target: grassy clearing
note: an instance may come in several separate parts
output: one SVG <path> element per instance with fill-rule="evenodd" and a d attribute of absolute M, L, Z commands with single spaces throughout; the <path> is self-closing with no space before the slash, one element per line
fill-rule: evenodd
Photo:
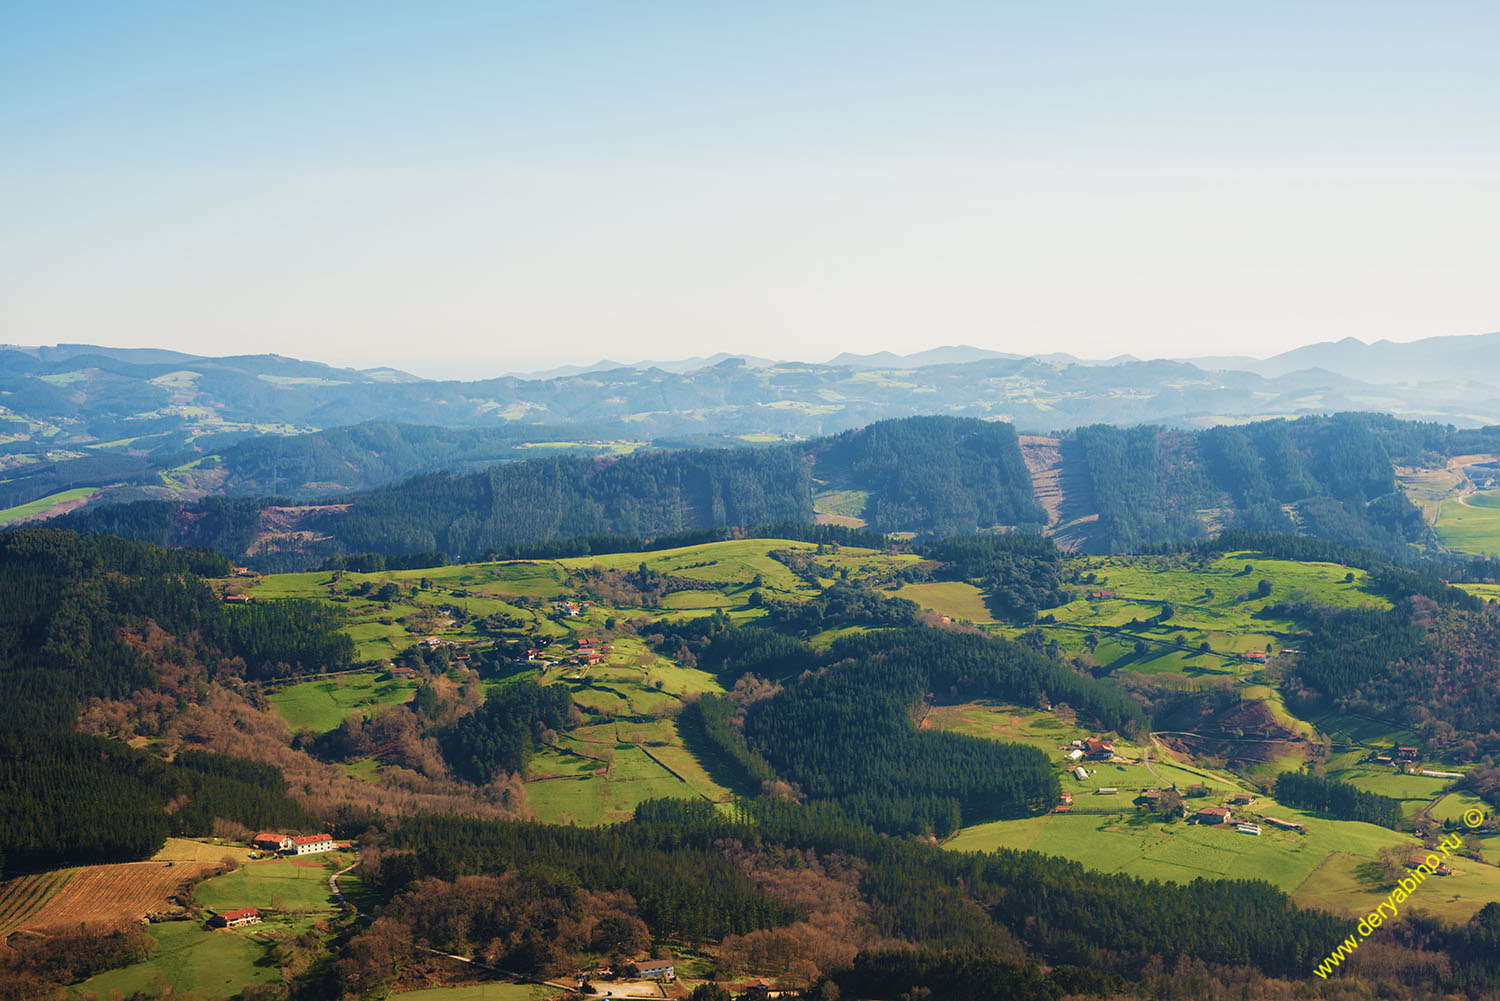
<path fill-rule="evenodd" d="M 251 984 L 277 984 L 281 982 L 280 970 L 268 960 L 268 948 L 248 929 L 209 930 L 196 922 L 174 922 L 150 926 L 149 934 L 158 941 L 158 950 L 150 960 L 101 974 L 68 989 L 69 996 L 81 998 L 91 997 L 151 996 L 158 977 L 163 978 L 174 993 L 208 999 L 233 996 Z"/>
<path fill-rule="evenodd" d="M 763 589 L 788 595 L 807 595 L 813 593 L 786 567 L 766 554 L 782 548 L 815 552 L 816 546 L 798 541 L 755 539 L 722 542 L 649 553 L 620 554 L 577 558 L 558 561 L 565 568 L 576 569 L 591 565 L 620 570 L 634 569 L 643 563 L 650 569 L 660 573 L 685 577 L 718 585 L 747 587 L 759 575 Z"/>
<path fill-rule="evenodd" d="M 989 850 L 999 847 L 1028 847 L 1039 852 L 1064 856 L 1099 871 L 1184 883 L 1196 878 L 1263 879 L 1290 893 L 1297 890 L 1333 851 L 1349 851 L 1372 861 L 1383 847 L 1416 843 L 1413 838 L 1370 825 L 1314 819 L 1269 800 L 1260 800 L 1249 812 L 1309 824 L 1309 834 L 1283 832 L 1267 826 L 1260 837 L 1242 835 L 1233 829 L 1175 823 L 1169 824 L 1128 811 L 1117 814 L 1060 813 L 1036 820 L 996 822 L 965 829 L 946 846 L 955 851 Z M 1200 801 L 1188 800 L 1195 807 Z"/>
<path fill-rule="evenodd" d="M 863 519 L 870 495 L 868 491 L 854 490 L 826 490 L 815 494 L 813 498 L 814 511 L 820 514 L 836 516 L 847 519 Z"/>
<path fill-rule="evenodd" d="M 567 760 L 570 755 L 551 750 L 538 753 L 532 764 L 532 775 L 559 769 L 574 769 L 579 778 L 557 778 L 529 781 L 526 785 L 528 800 L 538 819 L 544 822 L 593 826 L 628 819 L 640 802 L 655 798 L 698 798 L 698 792 L 651 758 L 644 748 L 618 745 L 610 749 L 581 744 L 570 736 L 559 742 L 562 749 L 589 755 L 590 761 Z"/>
<path fill-rule="evenodd" d="M 1434 529 L 1442 543 L 1451 550 L 1478 555 L 1500 554 L 1500 492 L 1470 494 L 1464 498 L 1450 498 L 1440 502 Z"/>
<path fill-rule="evenodd" d="M 52 494 L 15 507 L 0 510 L 0 526 L 44 514 L 58 505 L 90 497 L 101 488 L 95 487 L 73 489 Z"/>
<path fill-rule="evenodd" d="M 347 854 L 334 852 L 296 858 L 284 858 L 250 861 L 235 871 L 206 881 L 195 888 L 195 894 L 205 907 L 215 911 L 249 906 L 301 913 L 331 912 L 338 909 L 328 887 L 328 876 L 353 860 Z"/>
<path fill-rule="evenodd" d="M 1333 851 L 1293 894 L 1293 900 L 1301 906 L 1316 907 L 1354 917 L 1368 913 L 1385 900 L 1393 887 L 1385 881 L 1378 866 L 1368 859 L 1343 851 Z M 1467 922 L 1487 901 L 1500 900 L 1500 868 L 1460 858 L 1452 863 L 1453 875 L 1428 877 L 1402 906 L 1403 915 L 1413 911 L 1423 911 L 1453 923 Z M 1424 854 L 1414 843 L 1411 855 L 1419 856 Z"/>
<path fill-rule="evenodd" d="M 268 698 L 278 714 L 295 730 L 311 730 L 321 733 L 334 729 L 350 714 L 362 709 L 368 711 L 409 701 L 417 689 L 417 683 L 409 680 L 381 679 L 379 672 L 369 671 L 309 681 L 289 686 L 270 694 Z"/>
<path fill-rule="evenodd" d="M 908 584 L 895 592 L 896 596 L 913 601 L 925 608 L 961 621 L 966 621 L 979 625 L 993 624 L 996 620 L 992 617 L 984 601 L 982 592 L 977 586 L 962 582 L 930 582 Z"/>

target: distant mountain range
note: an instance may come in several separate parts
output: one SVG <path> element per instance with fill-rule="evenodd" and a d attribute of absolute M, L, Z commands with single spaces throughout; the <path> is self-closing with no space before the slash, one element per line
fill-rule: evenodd
<path fill-rule="evenodd" d="M 606 362 L 584 368 L 466 382 L 427 380 L 389 368 L 357 370 L 273 355 L 209 357 L 149 348 L 123 349 L 74 344 L 35 348 L 0 346 L 0 519 L 50 512 L 50 503 L 18 513 L 8 509 L 52 498 L 60 505 L 144 497 L 189 498 L 215 493 L 314 496 L 363 489 L 420 471 L 469 470 L 561 449 L 572 455 L 616 454 L 644 448 L 759 443 L 829 435 L 889 418 L 935 415 L 1008 421 L 1024 434 L 1045 434 L 1093 424 L 1205 427 L 1264 418 L 1364 411 L 1470 427 L 1500 422 L 1500 338 L 1500 333 L 1408 343 L 1342 341 L 1311 345 L 1267 359 L 1208 357 L 1190 360 L 1080 359 L 1061 354 L 1021 357 L 968 346 L 943 347 L 905 356 L 843 354 L 821 365 L 724 355 L 624 366 Z"/>

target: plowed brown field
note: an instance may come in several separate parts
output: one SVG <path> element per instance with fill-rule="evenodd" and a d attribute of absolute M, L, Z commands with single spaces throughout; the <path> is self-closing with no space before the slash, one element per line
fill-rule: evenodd
<path fill-rule="evenodd" d="M 80 923 L 101 924 L 135 919 L 166 906 L 169 898 L 181 884 L 215 868 L 217 863 L 148 861 L 84 867 L 10 880 L 0 890 L 0 932 L 18 928 L 37 929 L 77 927 Z"/>

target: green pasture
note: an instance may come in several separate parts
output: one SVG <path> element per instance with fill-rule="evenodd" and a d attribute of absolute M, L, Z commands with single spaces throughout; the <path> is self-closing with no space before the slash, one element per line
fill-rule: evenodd
<path fill-rule="evenodd" d="M 1440 502 L 1434 529 L 1441 542 L 1451 550 L 1478 555 L 1500 554 L 1500 492 L 1488 492 L 1469 495 L 1463 498 L 1450 498 Z"/>
<path fill-rule="evenodd" d="M 549 823 L 597 826 L 631 818 L 638 803 L 655 798 L 698 798 L 698 792 L 655 761 L 642 748 L 618 744 L 612 748 L 580 744 L 568 736 L 559 742 L 560 747 L 591 756 L 594 762 L 565 761 L 570 755 L 548 748 L 534 756 L 530 771 L 534 775 L 552 773 L 556 767 L 562 774 L 570 767 L 579 778 L 532 779 L 525 784 L 528 801 L 537 819 Z M 607 766 L 601 771 L 584 771 L 601 765 Z"/>
<path fill-rule="evenodd" d="M 268 699 L 278 714 L 295 730 L 311 730 L 320 733 L 336 728 L 347 716 L 360 709 L 372 710 L 409 701 L 419 685 L 411 680 L 381 679 L 381 671 L 364 671 L 303 682 L 283 688 L 268 695 Z"/>
<path fill-rule="evenodd" d="M 907 584 L 895 592 L 896 596 L 912 601 L 933 612 L 979 625 L 992 625 L 995 621 L 985 604 L 981 590 L 975 585 L 962 582 L 929 582 Z"/>
<path fill-rule="evenodd" d="M 151 925 L 147 932 L 159 942 L 157 952 L 147 961 L 102 973 L 69 988 L 67 993 L 74 998 L 136 996 L 151 996 L 160 976 L 176 995 L 209 999 L 237 996 L 249 984 L 280 984 L 280 969 L 270 961 L 267 947 L 255 934 L 255 925 L 245 929 L 208 929 L 198 922 L 184 921 Z"/>
<path fill-rule="evenodd" d="M 1199 878 L 1263 879 L 1291 894 L 1335 851 L 1349 851 L 1371 861 L 1388 845 L 1418 844 L 1413 838 L 1367 824 L 1320 820 L 1264 799 L 1235 814 L 1250 817 L 1268 814 L 1308 825 L 1309 833 L 1286 832 L 1263 824 L 1261 836 L 1240 834 L 1233 826 L 1211 827 L 1177 822 L 1169 824 L 1134 810 L 1125 798 L 1120 814 L 1056 813 L 1032 820 L 995 822 L 964 829 L 945 846 L 953 851 L 988 851 L 1000 847 L 1023 848 L 1066 857 L 1098 871 L 1183 883 Z M 1094 807 L 1096 798 L 1075 796 L 1076 807 Z M 1214 800 L 1188 799 L 1190 809 Z"/>
<path fill-rule="evenodd" d="M 2 525 L 43 514 L 58 505 L 70 501 L 87 498 L 99 490 L 99 487 L 86 487 L 57 492 L 24 504 L 0 510 L 0 525 Z"/>
<path fill-rule="evenodd" d="M 1358 919 L 1386 900 L 1393 888 L 1373 859 L 1335 849 L 1293 893 L 1294 902 L 1305 907 L 1315 907 Z M 1500 900 L 1500 868 L 1465 858 L 1449 860 L 1452 875 L 1427 877 L 1401 906 L 1402 918 L 1420 910 L 1454 924 L 1466 922 L 1487 902 Z M 1410 856 L 1424 857 L 1427 850 L 1412 840 Z"/>
<path fill-rule="evenodd" d="M 845 490 L 825 490 L 814 494 L 813 499 L 814 510 L 818 513 L 852 519 L 863 519 L 870 495 L 868 491 L 843 489 Z"/>
<path fill-rule="evenodd" d="M 560 565 L 571 570 L 593 565 L 609 569 L 632 570 L 644 563 L 649 569 L 664 574 L 685 577 L 731 588 L 749 586 L 757 575 L 761 576 L 763 589 L 788 595 L 801 595 L 810 593 L 805 585 L 785 566 L 767 555 L 770 551 L 782 549 L 816 551 L 816 546 L 808 543 L 785 540 L 752 539 L 720 542 L 655 552 L 618 554 L 575 558 L 558 561 Z"/>
<path fill-rule="evenodd" d="M 353 861 L 352 855 L 342 852 L 330 852 L 295 858 L 279 858 L 249 861 L 235 871 L 206 881 L 195 888 L 195 896 L 209 910 L 216 911 L 250 906 L 296 912 L 328 912 L 338 909 L 328 887 L 329 876 Z"/>

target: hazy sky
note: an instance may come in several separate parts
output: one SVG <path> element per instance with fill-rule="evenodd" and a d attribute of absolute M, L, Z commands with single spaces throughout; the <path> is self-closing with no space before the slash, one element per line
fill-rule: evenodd
<path fill-rule="evenodd" d="M 1062 350 L 1089 356 L 1276 352 L 1305 342 L 1343 337 L 1408 339 L 1500 329 L 1500 3 L 1285 2 L 796 2 L 256 3 L 46 2 L 0 4 L 0 342 L 159 346 L 215 354 L 269 351 L 360 367 L 391 364 L 423 374 L 471 377 L 609 357 L 623 362 L 728 351 L 821 361 L 843 350 L 907 352 L 954 342 L 1018 352 Z"/>

